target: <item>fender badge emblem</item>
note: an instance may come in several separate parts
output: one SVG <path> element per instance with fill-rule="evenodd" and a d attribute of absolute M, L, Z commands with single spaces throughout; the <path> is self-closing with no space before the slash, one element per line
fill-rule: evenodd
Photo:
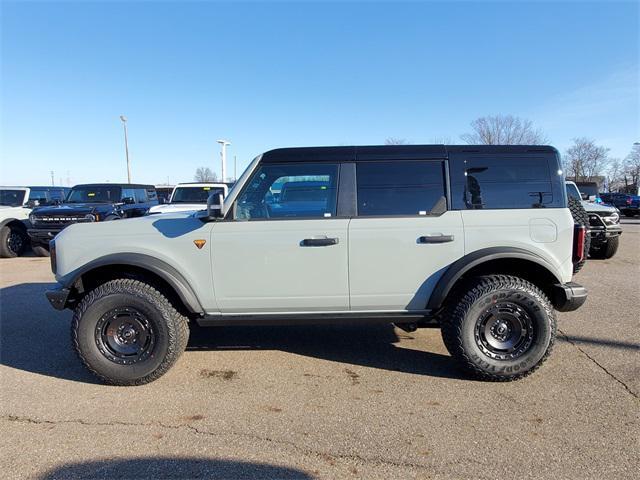
<path fill-rule="evenodd" d="M 192 242 L 196 245 L 196 247 L 201 250 L 206 243 L 206 240 L 202 239 L 197 239 Z"/>

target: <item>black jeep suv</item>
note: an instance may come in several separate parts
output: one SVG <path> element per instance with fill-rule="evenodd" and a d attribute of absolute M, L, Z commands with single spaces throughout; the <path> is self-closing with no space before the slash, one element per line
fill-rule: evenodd
<path fill-rule="evenodd" d="M 150 185 L 128 184 L 85 184 L 74 186 L 63 203 L 55 206 L 35 208 L 29 216 L 30 227 L 28 233 L 34 253 L 40 256 L 49 256 L 49 242 L 58 233 L 68 225 L 79 222 L 93 222 L 117 220 L 145 215 L 151 206 L 158 204 L 157 194 L 154 186 Z"/>

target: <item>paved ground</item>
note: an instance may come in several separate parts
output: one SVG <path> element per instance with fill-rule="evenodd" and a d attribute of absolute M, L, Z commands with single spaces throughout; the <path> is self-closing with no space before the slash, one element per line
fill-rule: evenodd
<path fill-rule="evenodd" d="M 591 290 L 587 305 L 577 312 L 559 315 L 560 336 L 553 355 L 541 370 L 523 381 L 507 384 L 482 383 L 463 377 L 447 354 L 437 330 L 421 330 L 410 335 L 390 327 L 354 328 L 227 328 L 198 332 L 178 364 L 163 379 L 144 387 L 122 388 L 103 386 L 86 373 L 72 353 L 68 337 L 70 314 L 54 312 L 46 303 L 42 292 L 52 281 L 47 259 L 27 258 L 0 261 L 1 326 L 0 341 L 0 470 L 4 478 L 452 478 L 542 478 L 609 479 L 636 478 L 640 469 L 640 322 L 638 313 L 640 260 L 640 223 L 627 220 L 620 253 L 610 261 L 590 261 L 576 279 Z"/>

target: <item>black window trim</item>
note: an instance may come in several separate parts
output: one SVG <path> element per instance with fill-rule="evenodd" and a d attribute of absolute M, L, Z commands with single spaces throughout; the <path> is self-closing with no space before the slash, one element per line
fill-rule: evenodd
<path fill-rule="evenodd" d="M 354 188 L 356 189 L 354 197 L 354 214 L 352 218 L 363 219 L 371 219 L 394 218 L 400 219 L 405 218 L 437 218 L 452 210 L 451 205 L 451 194 L 449 170 L 449 161 L 445 158 L 395 158 L 391 159 L 385 159 L 386 162 L 424 162 L 433 163 L 437 162 L 441 164 L 443 171 L 442 177 L 446 203 L 446 208 L 444 212 L 436 214 L 430 213 L 423 215 L 416 214 L 372 215 L 358 215 L 357 192 L 357 172 L 356 175 Z M 355 162 L 359 164 L 364 163 L 379 163 L 382 161 L 375 158 L 375 160 L 362 160 Z"/>
<path fill-rule="evenodd" d="M 354 162 L 332 161 L 320 161 L 316 162 L 302 161 L 297 162 L 291 161 L 285 162 L 271 162 L 265 163 L 270 166 L 279 165 L 285 166 L 298 165 L 318 164 L 323 165 L 334 165 L 338 167 L 338 176 L 336 182 L 336 215 L 329 217 L 298 217 L 270 218 L 236 219 L 235 217 L 238 200 L 251 183 L 251 181 L 260 169 L 261 164 L 258 165 L 244 184 L 242 189 L 235 198 L 233 204 L 222 221 L 227 222 L 262 222 L 308 220 L 327 221 L 338 219 L 350 219 L 350 216 L 342 216 L 338 214 L 341 210 L 340 199 L 341 199 L 340 192 L 342 172 L 344 163 L 352 163 Z"/>

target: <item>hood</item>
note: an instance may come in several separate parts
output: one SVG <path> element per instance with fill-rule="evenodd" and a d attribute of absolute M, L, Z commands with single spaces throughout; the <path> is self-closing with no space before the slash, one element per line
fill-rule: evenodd
<path fill-rule="evenodd" d="M 196 203 L 176 203 L 170 204 L 157 205 L 150 208 L 149 211 L 150 214 L 165 213 L 190 212 L 202 210 L 206 210 L 206 204 Z"/>
<path fill-rule="evenodd" d="M 584 208 L 587 213 L 595 213 L 601 215 L 605 215 L 614 213 L 618 211 L 618 209 L 612 206 L 608 205 L 599 204 L 583 201 L 582 204 Z"/>
<path fill-rule="evenodd" d="M 64 215 L 85 214 L 99 212 L 105 210 L 109 210 L 114 207 L 110 204 L 86 203 L 68 203 L 70 204 L 65 204 L 41 207 L 38 207 L 33 210 L 33 213 L 39 215 Z"/>

